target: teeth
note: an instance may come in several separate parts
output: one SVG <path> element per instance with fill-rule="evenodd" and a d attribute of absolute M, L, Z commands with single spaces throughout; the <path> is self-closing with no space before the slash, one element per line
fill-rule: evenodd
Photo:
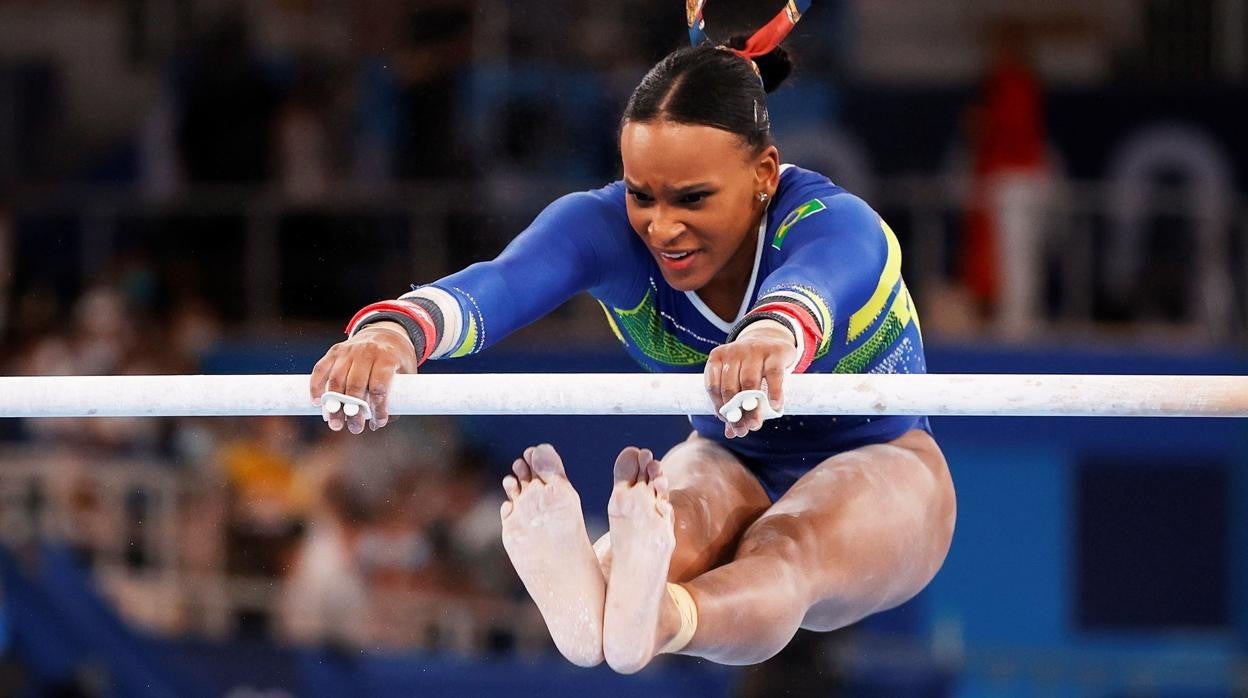
<path fill-rule="evenodd" d="M 674 254 L 665 253 L 661 253 L 663 257 L 670 259 L 675 260 L 683 258 L 689 255 L 691 252 L 683 252 Z"/>

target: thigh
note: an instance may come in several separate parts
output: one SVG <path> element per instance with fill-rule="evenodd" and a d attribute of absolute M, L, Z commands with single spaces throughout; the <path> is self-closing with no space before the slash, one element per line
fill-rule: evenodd
<path fill-rule="evenodd" d="M 938 446 L 927 431 L 913 430 L 891 442 L 867 446 L 830 457 L 808 472 L 744 533 L 736 555 L 770 555 L 797 570 L 808 609 L 802 626 L 814 630 L 832 630 L 905 601 L 925 585 L 943 562 L 952 533 L 955 510 L 952 485 L 947 466 Z M 863 613 L 865 597 L 869 610 Z M 854 604 L 844 603 L 852 595 Z"/>
<path fill-rule="evenodd" d="M 675 521 L 676 546 L 669 569 L 669 581 L 687 581 L 730 559 L 743 533 L 772 504 L 756 478 L 735 455 L 720 445 L 694 434 L 675 446 L 661 458 L 663 470 L 670 482 L 670 495 Z M 606 570 L 610 563 L 610 541 L 607 533 L 594 546 Z"/>

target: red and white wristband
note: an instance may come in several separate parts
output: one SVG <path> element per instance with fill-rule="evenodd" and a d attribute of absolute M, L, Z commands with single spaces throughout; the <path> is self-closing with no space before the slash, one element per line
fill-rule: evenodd
<path fill-rule="evenodd" d="M 345 332 L 350 337 L 369 324 L 385 321 L 396 322 L 403 326 L 413 344 L 419 364 L 427 360 L 438 343 L 438 322 L 428 309 L 410 301 L 382 301 L 366 306 L 356 313 L 346 327 Z"/>
<path fill-rule="evenodd" d="M 730 342 L 747 332 L 748 328 L 763 320 L 770 320 L 781 324 L 793 333 L 798 355 L 792 364 L 785 367 L 785 373 L 800 373 L 805 371 L 812 362 L 822 336 L 818 323 L 802 306 L 784 301 L 771 301 L 754 308 L 734 326 L 726 340 Z M 741 390 L 720 408 L 720 414 L 731 424 L 741 420 L 745 412 L 757 411 L 764 421 L 783 416 L 783 411 L 771 408 L 764 380 L 763 390 Z"/>
<path fill-rule="evenodd" d="M 728 341 L 734 340 L 749 326 L 758 321 L 770 319 L 785 325 L 794 333 L 795 341 L 800 353 L 796 363 L 791 369 L 791 373 L 803 373 L 812 362 L 822 339 L 821 329 L 815 319 L 799 304 L 780 301 L 772 301 L 754 308 L 733 328 L 728 337 Z"/>

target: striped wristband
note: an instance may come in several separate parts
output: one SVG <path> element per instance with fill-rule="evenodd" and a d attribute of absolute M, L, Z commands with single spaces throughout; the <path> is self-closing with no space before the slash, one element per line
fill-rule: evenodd
<path fill-rule="evenodd" d="M 363 327 L 376 322 L 387 321 L 396 322 L 403 326 L 414 346 L 419 365 L 428 359 L 437 343 L 438 330 L 435 316 L 419 304 L 403 301 L 382 301 L 365 307 L 355 314 L 346 327 L 346 332 L 349 337 L 354 335 Z"/>
<path fill-rule="evenodd" d="M 778 312 L 766 311 L 751 311 L 732 328 L 727 338 L 726 342 L 731 342 L 736 340 L 745 329 L 747 327 L 757 322 L 764 320 L 772 320 L 778 322 L 788 328 L 793 329 L 796 324 L 790 316 Z"/>
<path fill-rule="evenodd" d="M 733 340 L 749 325 L 762 319 L 772 319 L 780 322 L 796 332 L 800 331 L 802 335 L 798 343 L 803 353 L 793 370 L 794 373 L 803 373 L 813 361 L 815 354 L 820 342 L 821 334 L 815 320 L 801 307 L 794 304 L 782 302 L 769 302 L 754 308 L 734 327 L 729 336 L 729 341 Z"/>

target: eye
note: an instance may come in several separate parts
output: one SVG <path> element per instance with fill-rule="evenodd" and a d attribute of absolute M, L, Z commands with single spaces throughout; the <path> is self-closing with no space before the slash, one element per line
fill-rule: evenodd
<path fill-rule="evenodd" d="M 698 192 L 693 192 L 683 195 L 679 200 L 682 205 L 695 205 L 701 203 L 712 194 L 710 192 L 700 191 Z"/>
<path fill-rule="evenodd" d="M 647 204 L 654 201 L 653 197 L 641 191 L 629 188 L 628 193 L 638 204 Z"/>

